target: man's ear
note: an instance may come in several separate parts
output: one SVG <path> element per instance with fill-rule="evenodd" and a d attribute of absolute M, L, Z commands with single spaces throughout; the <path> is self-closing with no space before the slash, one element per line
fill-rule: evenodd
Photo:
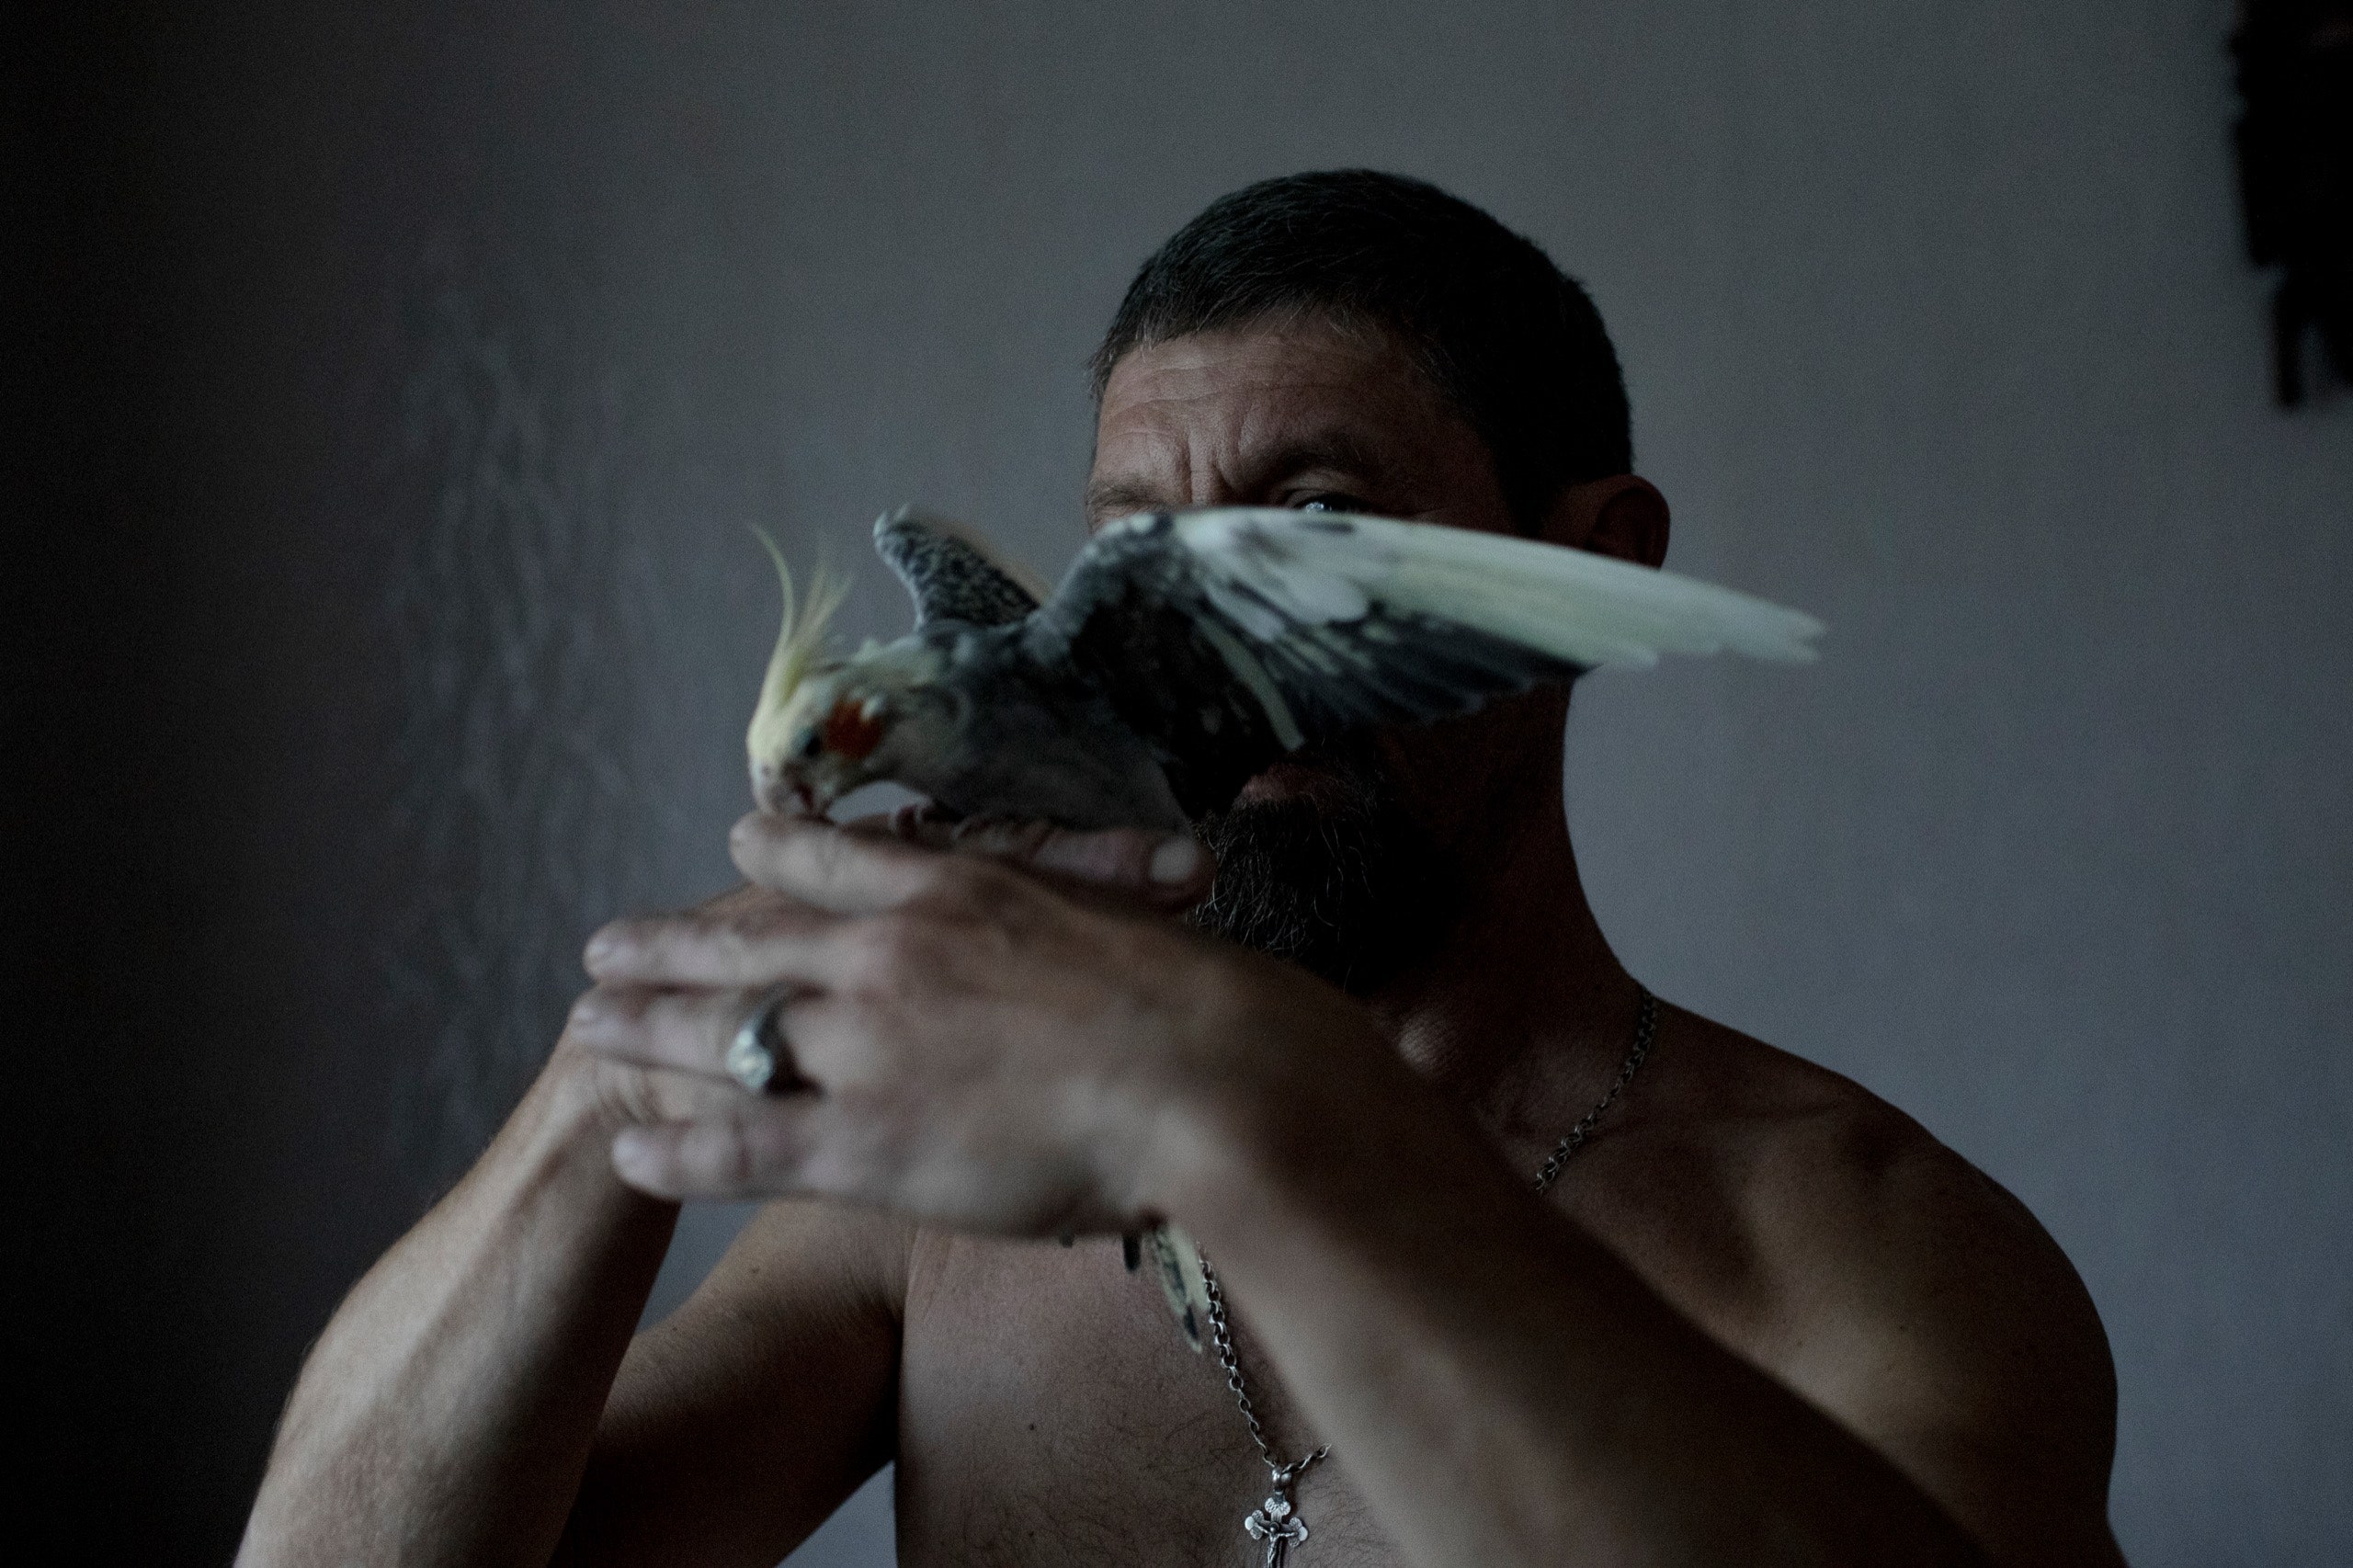
<path fill-rule="evenodd" d="M 1671 516 L 1665 497 L 1652 483 L 1633 474 L 1622 474 L 1578 483 L 1562 492 L 1546 513 L 1538 536 L 1548 542 L 1567 545 L 1654 568 L 1661 566 L 1667 551 Z"/>

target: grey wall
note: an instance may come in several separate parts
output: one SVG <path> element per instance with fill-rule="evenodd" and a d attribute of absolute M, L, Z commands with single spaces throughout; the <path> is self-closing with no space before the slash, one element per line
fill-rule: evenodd
<path fill-rule="evenodd" d="M 1675 564 L 1811 608 L 1835 628 L 1826 663 L 1803 675 L 1705 665 L 1589 683 L 1573 733 L 1568 786 L 1597 909 L 1634 970 L 1665 993 L 1859 1076 L 2021 1194 L 2075 1256 L 2108 1320 L 2123 1382 L 2115 1518 L 2138 1563 L 2323 1563 L 2353 1534 L 2353 839 L 2346 812 L 2353 735 L 2353 399 L 2289 417 L 2266 406 L 2261 283 L 2242 266 L 2227 161 L 2229 4 L 1805 5 L 471 6 L 250 6 L 112 16 L 78 6 L 15 66 L 12 238 L 11 502 L 22 529 L 5 609 L 26 643 L 10 691 L 9 984 L 17 1013 L 21 1411 L 55 1442 L 40 1481 L 69 1556 L 217 1562 L 233 1540 L 283 1388 L 341 1290 L 479 1147 L 546 1049 L 585 930 L 616 909 L 692 897 L 727 879 L 722 833 L 743 801 L 737 736 L 772 621 L 771 586 L 745 522 L 853 562 L 872 514 L 908 498 L 982 520 L 1048 568 L 1070 554 L 1089 430 L 1078 364 L 1136 261 L 1209 197 L 1262 174 L 1355 162 L 1430 176 L 1531 233 L 1593 287 L 1630 370 L 1642 465 L 1677 502 Z M 903 622 L 878 572 L 861 566 L 851 631 Z M 668 1282 L 683 1287 L 724 1238 L 723 1213 L 691 1225 Z"/>

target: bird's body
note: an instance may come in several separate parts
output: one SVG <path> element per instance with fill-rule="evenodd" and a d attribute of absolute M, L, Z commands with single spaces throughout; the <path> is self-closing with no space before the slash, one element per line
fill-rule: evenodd
<path fill-rule="evenodd" d="M 877 547 L 915 597 L 918 624 L 909 636 L 835 662 L 821 656 L 826 591 L 796 617 L 791 599 L 748 738 L 755 790 L 764 806 L 821 810 L 855 787 L 884 778 L 918 790 L 949 812 L 1047 820 L 1068 827 L 1176 827 L 1229 804 L 1243 784 L 1290 750 L 1372 724 L 1436 721 L 1540 683 L 1565 684 L 1594 665 L 1653 663 L 1659 653 L 1735 650 L 1768 658 L 1805 659 L 1820 626 L 1802 615 L 1709 585 L 1539 541 L 1386 519 L 1273 508 L 1143 514 L 1104 527 L 1051 593 L 969 528 L 903 509 L 877 521 Z"/>
<path fill-rule="evenodd" d="M 1151 747 L 1121 717 L 1104 692 L 1062 660 L 1041 653 L 1024 623 L 988 627 L 935 619 L 906 639 L 929 653 L 927 685 L 943 704 L 938 717 L 952 732 L 968 732 L 976 715 L 984 715 L 992 744 L 983 748 L 949 743 L 907 747 L 891 778 L 961 815 L 1017 815 L 1078 828 L 1121 826 L 1183 828 L 1187 820 Z"/>
<path fill-rule="evenodd" d="M 837 661 L 823 656 L 824 624 L 838 596 L 822 585 L 799 607 L 779 553 L 786 614 L 747 739 L 755 792 L 764 809 L 821 812 L 858 785 L 887 779 L 918 791 L 954 814 L 1041 820 L 1074 828 L 1142 827 L 1175 830 L 1231 804 L 1245 782 L 1291 750 L 1370 725 L 1436 721 L 1542 683 L 1565 684 L 1596 665 L 1654 663 L 1659 653 L 1734 650 L 1768 659 L 1805 660 L 1821 628 L 1808 617 L 1707 584 L 1539 541 L 1437 526 L 1310 511 L 1230 508 L 1136 515 L 1101 528 L 1052 592 L 964 527 L 903 509 L 877 521 L 876 547 L 914 596 L 918 623 L 908 636 Z M 1165 1225 L 1130 1242 L 1130 1267 L 1148 1258 L 1188 1340 L 1199 1350 L 1208 1307 L 1200 1256 L 1182 1233 Z"/>

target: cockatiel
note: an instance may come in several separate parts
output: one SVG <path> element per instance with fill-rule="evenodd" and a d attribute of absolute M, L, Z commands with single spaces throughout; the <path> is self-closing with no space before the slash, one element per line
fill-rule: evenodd
<path fill-rule="evenodd" d="M 874 543 L 915 601 L 915 631 L 845 659 L 826 656 L 823 636 L 840 591 L 821 582 L 799 607 L 782 555 L 769 545 L 785 588 L 785 618 L 746 737 L 755 794 L 764 809 L 818 812 L 864 783 L 894 780 L 958 814 L 1040 819 L 1075 828 L 1131 826 L 1175 830 L 1231 804 L 1245 783 L 1292 749 L 1370 725 L 1438 721 L 1542 683 L 1565 684 L 1593 666 L 1653 665 L 1659 653 L 1734 651 L 1771 660 L 1807 661 L 1822 627 L 1808 616 L 1711 585 L 1563 546 L 1454 528 L 1313 510 L 1222 508 L 1134 516 L 1101 528 L 1052 590 L 966 527 L 905 508 L 877 520 Z M 1197 1351 L 1208 1311 L 1197 1249 L 1173 1227 L 1142 1239 L 1181 1324 Z"/>

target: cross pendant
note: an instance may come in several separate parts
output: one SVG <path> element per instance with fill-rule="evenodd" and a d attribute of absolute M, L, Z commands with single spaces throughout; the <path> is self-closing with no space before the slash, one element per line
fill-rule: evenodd
<path fill-rule="evenodd" d="M 1245 1517 L 1245 1528 L 1253 1539 L 1266 1541 L 1265 1568 L 1282 1568 L 1289 1559 L 1290 1547 L 1307 1540 L 1309 1532 L 1303 1521 L 1295 1516 L 1292 1504 L 1282 1490 L 1266 1498 L 1260 1508 Z"/>

